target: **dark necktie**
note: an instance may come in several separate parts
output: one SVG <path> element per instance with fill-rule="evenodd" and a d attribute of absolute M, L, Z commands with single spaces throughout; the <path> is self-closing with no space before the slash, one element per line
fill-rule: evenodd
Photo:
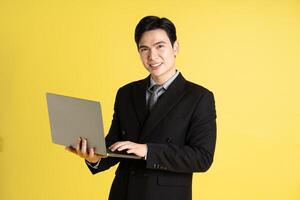
<path fill-rule="evenodd" d="M 163 86 L 161 85 L 154 85 L 148 90 L 150 93 L 149 99 L 148 102 L 148 107 L 150 112 L 151 110 L 157 101 L 158 99 L 158 95 L 159 91 L 163 89 Z"/>

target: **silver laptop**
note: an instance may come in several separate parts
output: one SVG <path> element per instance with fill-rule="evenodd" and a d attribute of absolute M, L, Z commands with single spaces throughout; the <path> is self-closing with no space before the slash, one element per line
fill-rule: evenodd
<path fill-rule="evenodd" d="M 51 130 L 52 138 L 53 143 L 66 146 L 71 146 L 75 149 L 76 142 L 79 137 L 87 139 L 88 143 L 88 148 L 94 147 L 97 154 L 112 157 L 117 157 L 135 159 L 143 159 L 140 157 L 135 155 L 129 154 L 124 153 L 112 152 L 106 148 L 103 125 L 102 115 L 100 102 L 77 98 L 60 95 L 51 93 L 47 93 L 46 96 Z"/>

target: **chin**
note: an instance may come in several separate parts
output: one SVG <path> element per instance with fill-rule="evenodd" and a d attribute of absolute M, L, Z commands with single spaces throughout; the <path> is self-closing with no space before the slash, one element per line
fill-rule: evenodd
<path fill-rule="evenodd" d="M 151 71 L 150 74 L 155 77 L 160 77 L 162 74 L 163 73 L 159 72 L 154 71 L 156 72 Z"/>

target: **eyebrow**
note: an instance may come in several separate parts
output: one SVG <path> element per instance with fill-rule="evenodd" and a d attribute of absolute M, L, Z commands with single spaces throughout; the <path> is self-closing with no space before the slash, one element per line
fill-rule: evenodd
<path fill-rule="evenodd" d="M 163 41 L 159 41 L 155 43 L 154 43 L 153 47 L 154 46 L 161 44 L 165 44 L 167 43 Z M 144 48 L 149 48 L 149 47 L 145 45 L 141 45 L 140 44 L 139 49 Z"/>

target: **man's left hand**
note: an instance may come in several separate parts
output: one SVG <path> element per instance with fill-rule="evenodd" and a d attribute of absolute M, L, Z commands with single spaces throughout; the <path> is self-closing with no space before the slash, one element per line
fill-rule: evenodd
<path fill-rule="evenodd" d="M 141 157 L 145 157 L 147 154 L 147 145 L 145 144 L 140 144 L 129 141 L 119 141 L 121 142 L 117 142 L 110 146 L 109 149 L 112 151 L 121 151 L 126 150 L 126 152 L 130 154 L 134 154 Z"/>

